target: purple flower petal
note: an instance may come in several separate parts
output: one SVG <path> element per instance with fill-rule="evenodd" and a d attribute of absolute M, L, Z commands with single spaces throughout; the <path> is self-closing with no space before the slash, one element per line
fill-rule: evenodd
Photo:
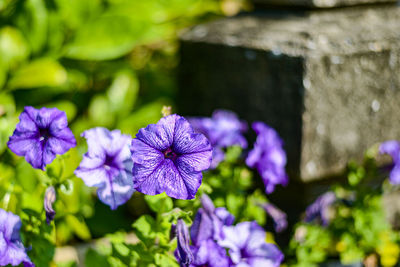
<path fill-rule="evenodd" d="M 277 245 L 266 243 L 266 235 L 264 230 L 255 222 L 243 222 L 233 226 L 224 226 L 223 228 L 224 238 L 218 242 L 221 246 L 229 249 L 230 256 L 235 266 L 260 266 L 256 264 L 262 263 L 267 265 L 264 266 L 279 267 L 283 259 L 283 255 L 276 246 Z"/>
<path fill-rule="evenodd" d="M 63 154 L 71 148 L 76 146 L 76 142 L 74 137 L 68 126 L 67 119 L 65 113 L 55 108 L 46 108 L 44 107 L 38 110 L 31 107 L 25 107 L 24 111 L 19 116 L 20 121 L 17 125 L 15 130 L 8 142 L 8 147 L 16 154 L 20 156 L 25 156 L 25 158 L 34 168 L 43 169 L 44 171 L 45 166 L 53 161 L 57 154 Z"/>
<path fill-rule="evenodd" d="M 0 209 L 0 266 L 11 265 L 16 266 L 24 262 L 30 262 L 30 260 L 26 253 L 25 249 L 20 239 L 19 232 L 21 226 L 21 222 L 18 216 Z"/>
<path fill-rule="evenodd" d="M 190 239 L 189 240 L 189 235 L 187 227 L 183 221 L 183 220 L 179 219 L 177 223 L 177 252 L 179 260 L 181 264 L 181 266 L 189 266 L 193 261 L 194 257 L 189 245 Z"/>
<path fill-rule="evenodd" d="M 285 171 L 286 159 L 286 154 L 282 147 L 283 146 L 283 142 L 278 135 L 275 130 L 269 127 L 265 124 L 261 122 L 255 122 L 252 126 L 257 134 L 257 139 L 252 150 L 249 153 L 246 159 L 246 163 L 249 167 L 256 168 L 260 174 L 266 187 L 266 193 L 272 193 L 278 184 L 285 186 L 288 182 L 288 178 Z"/>
<path fill-rule="evenodd" d="M 87 139 L 88 147 L 88 151 L 84 156 L 79 166 L 74 173 L 84 181 L 87 186 L 93 186 L 98 187 L 98 196 L 101 201 L 111 207 L 111 209 L 115 209 L 122 204 L 129 200 L 134 191 L 132 179 L 132 161 L 130 155 L 130 144 L 131 140 L 130 136 L 121 134 L 119 130 L 110 131 L 104 128 L 94 128 L 84 132 L 82 136 Z"/>
<path fill-rule="evenodd" d="M 217 243 L 210 239 L 204 241 L 197 247 L 191 247 L 194 257 L 194 262 L 189 266 L 194 267 L 200 267 L 204 266 L 215 267 L 229 267 L 230 263 L 229 258 L 224 248 L 220 247 Z"/>
<path fill-rule="evenodd" d="M 391 156 L 393 160 L 393 165 L 394 165 L 390 173 L 389 178 L 391 184 L 396 185 L 400 184 L 400 142 L 395 140 L 391 140 L 382 143 L 379 148 L 380 153 L 383 154 L 387 154 Z"/>
<path fill-rule="evenodd" d="M 337 199 L 335 193 L 331 191 L 330 191 L 323 194 L 316 199 L 311 205 L 307 207 L 305 220 L 306 222 L 310 222 L 316 220 L 318 220 L 323 226 L 327 226 L 329 223 L 331 218 L 330 217 L 330 212 L 329 212 L 331 207 Z"/>
<path fill-rule="evenodd" d="M 133 183 L 136 190 L 145 194 L 152 195 L 159 194 L 165 191 L 168 196 L 181 199 L 193 199 L 201 183 L 202 177 L 201 172 L 209 167 L 211 160 L 211 147 L 208 141 L 203 135 L 194 133 L 190 125 L 183 117 L 174 114 L 163 118 L 155 125 L 151 124 L 144 129 L 140 129 L 131 145 L 132 159 L 134 164 L 132 169 L 133 177 Z"/>
<path fill-rule="evenodd" d="M 214 240 L 219 240 L 222 236 L 222 227 L 225 225 L 231 225 L 234 220 L 234 216 L 229 213 L 225 208 L 216 208 L 209 197 L 204 193 L 201 198 L 202 205 L 203 207 L 198 210 L 191 228 L 190 231 L 193 244 L 198 245 L 205 240 L 211 239 Z"/>
<path fill-rule="evenodd" d="M 213 147 L 213 160 L 210 168 L 216 168 L 220 162 L 224 159 L 224 153 L 222 149 L 235 145 L 239 145 L 243 148 L 247 148 L 247 142 L 242 134 L 247 131 L 247 123 L 239 120 L 236 114 L 230 111 L 224 110 L 217 110 L 213 113 L 212 118 L 190 118 L 189 121 L 197 133 L 198 132 L 204 134 L 208 138 L 210 142 Z"/>
<path fill-rule="evenodd" d="M 274 222 L 274 227 L 276 232 L 281 232 L 287 228 L 287 221 L 286 217 L 287 217 L 285 213 L 272 204 L 271 203 L 267 203 L 263 205 L 263 207 L 264 209 L 273 220 Z"/>

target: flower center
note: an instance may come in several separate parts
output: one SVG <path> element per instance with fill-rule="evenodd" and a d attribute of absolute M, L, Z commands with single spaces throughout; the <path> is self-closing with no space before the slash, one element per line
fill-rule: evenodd
<path fill-rule="evenodd" d="M 114 159 L 114 157 L 109 155 L 106 155 L 105 161 L 104 162 L 104 166 L 107 168 L 105 169 L 109 169 L 115 166 Z"/>
<path fill-rule="evenodd" d="M 44 128 L 40 128 L 39 131 L 39 140 L 42 141 L 47 141 L 50 137 L 51 136 L 49 130 L 50 129 Z"/>
<path fill-rule="evenodd" d="M 167 159 L 175 160 L 177 158 L 177 154 L 173 152 L 171 148 L 169 148 L 165 151 L 164 152 L 164 157 Z"/>

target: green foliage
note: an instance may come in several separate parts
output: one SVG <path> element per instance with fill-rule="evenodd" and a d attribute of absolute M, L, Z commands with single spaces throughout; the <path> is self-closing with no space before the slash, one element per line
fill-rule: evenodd
<path fill-rule="evenodd" d="M 291 253 L 296 255 L 296 261 L 292 266 L 315 266 L 324 261 L 329 257 L 339 257 L 342 264 L 350 264 L 356 262 L 362 262 L 368 255 L 380 255 L 383 266 L 393 266 L 397 261 L 400 254 L 398 233 L 395 232 L 387 221 L 384 212 L 382 204 L 382 188 L 380 185 L 379 174 L 373 154 L 367 154 L 365 161 L 361 166 L 353 162 L 349 163 L 347 172 L 348 184 L 342 185 L 337 185 L 333 187 L 337 200 L 331 209 L 333 215 L 329 225 L 325 227 L 311 223 L 301 223 L 296 226 L 295 234 L 290 244 L 290 249 Z"/>
<path fill-rule="evenodd" d="M 0 201 L 0 207 L 23 217 L 30 226 L 21 229 L 29 245 L 34 244 L 30 256 L 37 266 L 49 266 L 54 252 L 54 244 L 61 246 L 73 241 L 89 241 L 93 236 L 86 221 L 98 212 L 94 205 L 96 200 L 95 189 L 86 187 L 73 173 L 86 150 L 85 140 L 78 137 L 83 131 L 96 126 L 120 129 L 124 133 L 134 136 L 140 128 L 159 120 L 161 107 L 172 102 L 176 88 L 173 76 L 177 61 L 177 31 L 202 20 L 210 15 L 221 13 L 219 2 L 212 0 L 175 0 L 171 1 L 155 0 L 142 1 L 134 0 L 0 0 Z M 6 144 L 18 121 L 18 117 L 23 107 L 29 105 L 37 107 L 56 107 L 66 112 L 70 126 L 77 138 L 78 146 L 48 165 L 45 172 L 34 169 L 22 158 L 15 155 L 8 150 Z M 155 212 L 163 211 L 172 222 L 165 222 L 156 217 L 158 231 L 154 238 L 166 241 L 166 227 L 182 215 L 189 222 L 191 214 L 173 210 L 171 199 L 163 196 L 152 198 L 145 197 L 149 207 Z M 50 184 L 56 188 L 57 199 L 54 205 L 56 212 L 55 222 L 51 224 L 51 238 L 40 238 L 45 226 L 37 222 L 44 222 L 43 199 L 45 190 Z M 164 266 L 172 256 L 157 252 L 149 260 L 158 266 Z M 101 261 L 96 265 L 107 264 L 111 266 L 132 265 L 125 260 L 121 263 L 117 256 L 109 254 L 107 261 Z M 115 245 L 115 253 L 123 254 L 122 245 Z M 130 205 L 130 217 L 137 208 Z M 115 218 L 114 222 L 121 222 L 127 218 Z M 91 251 L 88 261 L 95 260 Z M 27 210 L 31 211 L 29 218 L 25 218 Z M 136 262 L 135 253 L 130 260 Z M 75 266 L 72 262 L 63 266 Z"/>

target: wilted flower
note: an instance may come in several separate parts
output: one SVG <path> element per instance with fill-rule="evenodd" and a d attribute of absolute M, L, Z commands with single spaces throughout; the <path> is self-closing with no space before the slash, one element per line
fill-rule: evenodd
<path fill-rule="evenodd" d="M 202 181 L 202 175 L 201 171 L 208 169 L 210 165 L 212 153 L 212 148 L 209 142 L 205 136 L 194 132 L 188 121 L 179 115 L 174 114 L 163 118 L 156 124 L 151 124 L 144 128 L 140 129 L 134 140 L 133 138 L 131 147 L 133 163 L 133 180 L 134 188 L 140 192 L 151 195 L 159 194 L 164 192 L 171 197 L 181 199 L 193 199 Z"/>
<path fill-rule="evenodd" d="M 55 108 L 44 108 L 38 109 L 28 106 L 24 110 L 19 117 L 20 121 L 17 125 L 15 130 L 8 142 L 8 147 L 16 154 L 20 156 L 25 156 L 26 161 L 36 168 L 44 170 L 45 166 L 53 161 L 57 154 L 63 154 L 71 148 L 76 146 L 76 141 L 71 131 L 68 127 L 67 117 L 66 117 L 65 113 Z"/>
<path fill-rule="evenodd" d="M 21 241 L 19 232 L 21 225 L 21 221 L 19 217 L 10 212 L 0 209 L 0 266 L 4 266 L 9 265 L 16 266 L 22 263 L 26 266 L 34 266 L 27 255 L 24 247 Z"/>
<path fill-rule="evenodd" d="M 288 182 L 288 177 L 285 171 L 286 159 L 286 154 L 283 148 L 283 142 L 275 130 L 269 127 L 265 124 L 261 122 L 253 122 L 252 127 L 257 134 L 257 138 L 253 149 L 250 151 L 245 163 L 250 167 L 256 168 L 260 174 L 266 187 L 266 193 L 272 193 L 274 190 L 276 185 L 280 184 L 285 186 Z"/>
<path fill-rule="evenodd" d="M 187 226 L 185 224 L 182 219 L 179 219 L 177 223 L 176 229 L 177 231 L 176 235 L 177 237 L 177 251 L 176 249 L 177 256 L 181 265 L 182 266 L 186 267 L 193 262 L 194 257 L 189 245 L 190 241 L 190 239 Z"/>
<path fill-rule="evenodd" d="M 394 165 L 390 173 L 389 178 L 391 184 L 396 185 L 400 184 L 400 142 L 395 140 L 391 140 L 382 143 L 379 148 L 380 153 L 383 154 L 387 154 L 391 156 L 393 160 Z"/>
<path fill-rule="evenodd" d="M 194 220 L 190 230 L 191 238 L 194 245 L 198 246 L 205 240 L 211 239 L 212 240 L 218 240 L 222 238 L 222 228 L 224 225 L 231 226 L 234 220 L 234 216 L 229 213 L 225 208 L 215 208 L 215 207 L 211 200 L 207 195 L 203 194 L 201 198 L 202 206 L 197 212 Z"/>
<path fill-rule="evenodd" d="M 327 226 L 329 223 L 331 219 L 331 207 L 337 199 L 335 193 L 331 191 L 330 191 L 323 194 L 316 199 L 306 210 L 306 215 L 305 220 L 306 222 L 310 222 L 314 220 L 319 220 L 323 226 Z"/>
<path fill-rule="evenodd" d="M 284 256 L 277 246 L 266 242 L 266 232 L 255 222 L 243 222 L 233 226 L 224 226 L 223 229 L 224 238 L 218 242 L 221 246 L 229 249 L 229 254 L 234 266 L 247 267 L 257 267 L 261 266 L 276 267 L 280 266 Z"/>
<path fill-rule="evenodd" d="M 50 224 L 51 221 L 54 220 L 55 214 L 56 214 L 52 206 L 53 204 L 56 200 L 56 192 L 53 186 L 49 186 L 46 190 L 44 200 L 44 207 L 46 215 L 46 220 L 47 224 Z"/>
<path fill-rule="evenodd" d="M 195 131 L 202 133 L 208 138 L 213 148 L 213 160 L 210 168 L 215 168 L 224 158 L 224 153 L 223 149 L 234 145 L 238 145 L 243 148 L 247 148 L 247 142 L 242 133 L 247 131 L 247 123 L 239 120 L 236 114 L 227 110 L 216 110 L 213 114 L 211 118 L 204 117 L 196 118 L 196 117 L 188 119 Z"/>
<path fill-rule="evenodd" d="M 281 232 L 287 228 L 287 217 L 285 213 L 281 210 L 277 208 L 277 207 L 270 203 L 267 203 L 263 205 L 264 210 L 266 211 L 269 216 L 273 219 L 274 223 L 274 227 L 276 232 Z"/>
<path fill-rule="evenodd" d="M 81 135 L 86 138 L 88 146 L 88 151 L 84 156 L 79 166 L 74 173 L 84 181 L 87 186 L 93 186 L 98 187 L 98 196 L 101 201 L 110 206 L 113 210 L 122 204 L 129 200 L 134 191 L 132 179 L 132 161 L 130 157 L 130 147 L 131 137 L 128 135 L 124 135 L 118 130 L 109 131 L 108 129 L 98 127 L 86 131 Z"/>

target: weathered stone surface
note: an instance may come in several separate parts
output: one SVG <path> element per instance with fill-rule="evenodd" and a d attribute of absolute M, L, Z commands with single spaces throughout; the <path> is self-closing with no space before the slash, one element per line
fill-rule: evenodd
<path fill-rule="evenodd" d="M 384 3 L 388 3 L 392 2 L 393 3 L 397 2 L 397 0 L 252 0 L 256 4 L 270 5 L 285 6 L 298 6 L 303 7 L 324 8 L 328 8 L 346 6 L 363 5 L 367 4 Z"/>
<path fill-rule="evenodd" d="M 238 112 L 241 117 L 249 121 L 261 120 L 276 128 L 285 141 L 288 158 L 288 167 L 291 175 L 307 181 L 340 173 L 350 159 L 360 159 L 366 149 L 378 142 L 400 137 L 400 121 L 397 117 L 400 112 L 400 8 L 396 6 L 350 8 L 327 11 L 274 13 L 260 13 L 225 19 L 198 26 L 182 35 L 180 88 L 180 113 L 191 115 L 210 115 L 215 108 L 227 108 Z"/>

